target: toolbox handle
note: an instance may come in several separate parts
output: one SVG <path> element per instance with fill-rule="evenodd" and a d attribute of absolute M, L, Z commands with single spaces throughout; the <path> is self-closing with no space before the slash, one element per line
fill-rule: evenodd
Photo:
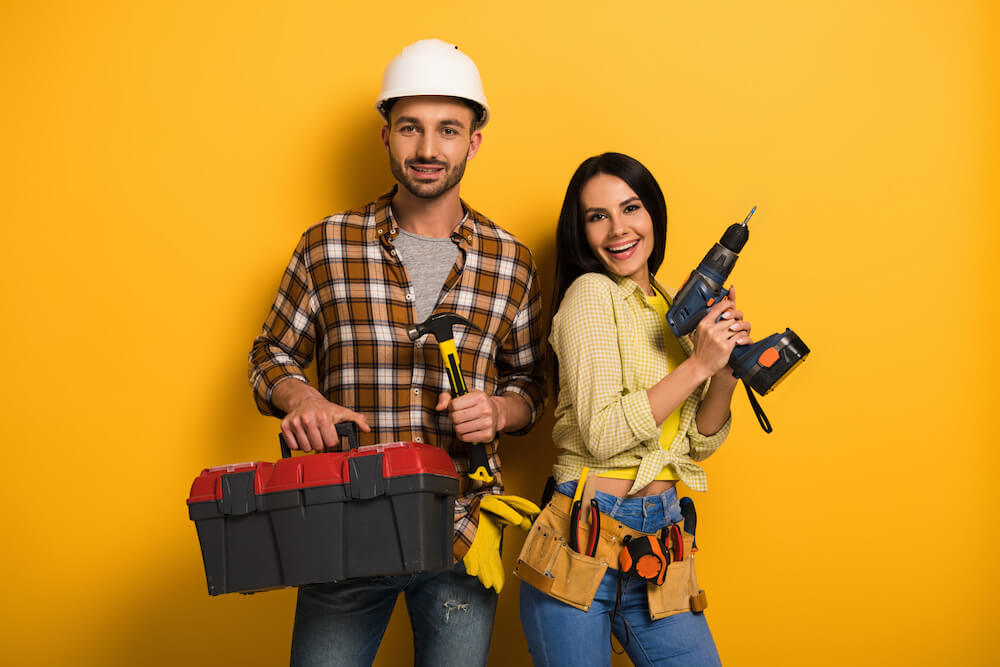
<path fill-rule="evenodd" d="M 335 427 L 338 437 L 342 439 L 346 437 L 350 449 L 357 449 L 359 446 L 359 433 L 357 423 L 350 421 L 335 424 Z"/>
<path fill-rule="evenodd" d="M 342 439 L 346 438 L 350 449 L 357 449 L 359 446 L 359 437 L 357 424 L 353 422 L 342 422 L 336 424 L 335 427 L 338 437 Z M 282 458 L 291 458 L 291 451 L 285 440 L 283 433 L 279 433 L 278 437 Z"/>

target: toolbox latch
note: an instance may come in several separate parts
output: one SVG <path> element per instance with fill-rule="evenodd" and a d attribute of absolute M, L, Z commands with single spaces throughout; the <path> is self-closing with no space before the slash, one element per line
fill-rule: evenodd
<path fill-rule="evenodd" d="M 385 484 L 382 472 L 382 453 L 363 456 L 358 456 L 349 458 L 350 491 L 352 499 L 364 500 L 380 496 L 385 494 Z"/>
<path fill-rule="evenodd" d="M 227 515 L 244 515 L 256 511 L 254 489 L 255 469 L 242 472 L 225 474 L 221 476 L 222 492 L 222 514 Z"/>

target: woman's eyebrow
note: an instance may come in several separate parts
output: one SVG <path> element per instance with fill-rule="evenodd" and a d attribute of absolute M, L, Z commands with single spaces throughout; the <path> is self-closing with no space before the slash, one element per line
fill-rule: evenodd
<path fill-rule="evenodd" d="M 641 200 L 638 196 L 634 196 L 625 200 L 618 205 L 621 207 L 623 207 L 635 201 L 640 201 L 641 204 Z"/>

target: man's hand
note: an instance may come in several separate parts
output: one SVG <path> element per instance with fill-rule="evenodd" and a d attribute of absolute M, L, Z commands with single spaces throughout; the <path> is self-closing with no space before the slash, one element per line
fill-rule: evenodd
<path fill-rule="evenodd" d="M 498 432 L 502 431 L 507 425 L 507 418 L 503 397 L 491 396 L 480 390 L 474 390 L 453 400 L 449 392 L 441 392 L 435 409 L 439 411 L 448 409 L 457 435 L 462 442 L 473 443 L 492 441 Z"/>
<path fill-rule="evenodd" d="M 272 403 L 287 413 L 280 426 L 286 442 L 291 449 L 298 449 L 306 452 L 332 450 L 336 448 L 339 441 L 334 424 L 352 420 L 363 432 L 371 432 L 363 415 L 326 400 L 321 393 L 311 386 L 293 378 L 279 383 L 272 394 Z"/>

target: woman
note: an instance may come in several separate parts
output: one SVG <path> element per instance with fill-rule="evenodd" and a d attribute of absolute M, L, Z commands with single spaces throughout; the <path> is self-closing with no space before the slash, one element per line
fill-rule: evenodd
<path fill-rule="evenodd" d="M 568 187 L 557 228 L 557 262 L 550 341 L 557 363 L 558 402 L 553 437 L 560 452 L 553 470 L 556 492 L 528 534 L 516 570 L 521 579 L 521 620 L 536 666 L 610 664 L 610 633 L 614 634 L 636 665 L 717 665 L 720 661 L 703 613 L 706 598 L 696 583 L 692 558 L 694 520 L 685 522 L 674 485 L 681 480 L 694 490 L 706 490 L 705 474 L 697 464 L 721 445 L 730 428 L 730 403 L 736 381 L 726 363 L 735 344 L 748 343 L 750 327 L 729 297 L 712 306 L 691 337 L 677 340 L 664 322 L 671 295 L 653 277 L 664 257 L 667 215 L 663 194 L 650 172 L 632 157 L 607 153 L 586 160 L 575 172 Z M 620 560 L 624 542 L 637 560 L 642 546 L 663 550 L 658 560 L 642 560 L 659 567 L 623 574 Z"/>

